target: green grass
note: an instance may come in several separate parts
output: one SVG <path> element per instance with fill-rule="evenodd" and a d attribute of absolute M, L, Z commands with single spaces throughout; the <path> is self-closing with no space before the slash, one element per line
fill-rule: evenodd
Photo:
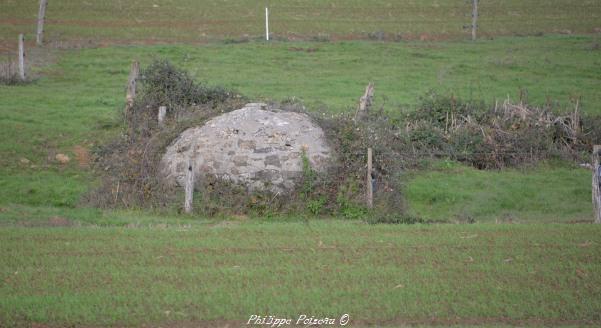
<path fill-rule="evenodd" d="M 589 225 L 460 225 L 372 226 L 341 221 L 311 221 L 308 225 L 301 223 L 235 223 L 172 228 L 3 228 L 0 241 L 0 325 L 41 323 L 57 325 L 158 325 L 162 323 L 214 326 L 225 322 L 242 327 L 251 314 L 296 317 L 301 314 L 335 317 L 348 313 L 355 324 L 398 325 L 409 322 L 427 324 L 432 322 L 528 325 L 600 324 L 601 294 L 600 262 L 601 227 Z"/>
<path fill-rule="evenodd" d="M 215 219 L 209 220 L 191 216 L 179 215 L 175 213 L 158 213 L 146 212 L 138 210 L 104 210 L 87 207 L 79 207 L 75 208 L 55 206 L 31 205 L 8 204 L 0 207 L 0 227 L 12 227 L 16 226 L 37 227 L 76 226 L 115 227 L 142 227 L 165 226 L 196 226 L 204 224 L 208 222 L 216 222 L 220 219 Z M 289 217 L 288 221 L 299 222 L 299 218 Z"/>
<path fill-rule="evenodd" d="M 364 0 L 276 0 L 259 1 L 237 0 L 222 1 L 216 0 L 162 0 L 150 1 L 136 0 L 78 1 L 57 0 L 50 2 L 47 11 L 46 38 L 51 41 L 73 40 L 85 44 L 87 40 L 130 42 L 138 40 L 171 42 L 176 41 L 194 42 L 225 38 L 260 37 L 264 34 L 264 6 L 271 7 L 271 29 L 273 36 L 295 39 L 307 39 L 321 34 L 331 38 L 366 38 L 377 32 L 386 33 L 386 39 L 431 38 L 468 38 L 471 21 L 471 2 L 463 0 L 449 0 L 445 1 L 425 0 L 420 1 Z M 577 1 L 564 0 L 530 1 L 508 0 L 499 3 L 485 0 L 480 3 L 479 27 L 481 36 L 488 37 L 502 35 L 531 35 L 539 33 L 591 33 L 600 27 L 601 8 L 595 0 Z M 36 25 L 37 1 L 4 0 L 0 5 L 0 39 L 14 41 L 19 33 L 24 32 L 33 37 Z"/>
<path fill-rule="evenodd" d="M 536 169 L 526 169 L 522 170 L 508 169 L 500 171 L 483 171 L 442 161 L 434 170 L 415 172 L 407 185 L 406 194 L 412 212 L 424 218 L 465 222 L 472 219 L 478 222 L 502 222 L 527 223 L 592 221 L 591 190 L 591 174 L 589 170 L 575 167 L 557 166 L 542 166 Z"/>
<path fill-rule="evenodd" d="M 410 110 L 419 97 L 431 89 L 469 99 L 493 100 L 517 95 L 519 89 L 527 89 L 531 103 L 542 104 L 551 98 L 567 108 L 571 97 L 582 97 L 581 108 L 587 113 L 601 113 L 601 94 L 596 92 L 601 76 L 601 53 L 591 48 L 598 38 L 590 36 L 553 37 L 502 38 L 491 41 L 422 43 L 418 42 L 388 43 L 367 42 L 293 43 L 288 42 L 231 44 L 215 43 L 203 46 L 140 46 L 54 51 L 54 62 L 34 70 L 41 78 L 26 86 L 0 87 L 0 192 L 0 204 L 18 204 L 45 207 L 49 206 L 76 207 L 81 195 L 90 188 L 93 177 L 88 169 L 82 169 L 74 159 L 67 165 L 58 164 L 54 158 L 55 153 L 65 153 L 75 159 L 74 148 L 80 146 L 89 150 L 118 134 L 121 124 L 116 114 L 123 109 L 124 87 L 131 61 L 138 58 L 146 65 L 155 57 L 167 58 L 190 71 L 193 77 L 199 80 L 236 89 L 254 100 L 281 100 L 291 97 L 302 98 L 310 110 L 331 112 L 352 111 L 368 80 L 376 82 L 376 107 L 385 104 L 389 113 Z M 510 172 L 495 173 L 464 170 L 458 175 L 428 173 L 408 184 L 410 206 L 425 217 L 468 214 L 487 221 L 497 215 L 509 215 L 522 219 L 574 220 L 586 217 L 590 207 L 586 171 L 567 169 L 554 171 L 542 168 L 528 172 L 533 186 L 527 186 L 519 174 Z M 513 190 L 536 190 L 536 201 L 532 203 L 522 200 L 511 206 Z M 423 186 L 425 179 L 433 179 L 433 186 L 449 186 L 428 195 L 431 190 Z M 451 189 L 458 179 L 463 189 L 457 194 Z M 317 49 L 313 52 L 298 51 L 294 48 Z M 487 185 L 486 192 L 482 192 L 481 184 Z M 459 198 L 466 203 L 453 203 Z M 32 161 L 24 165 L 22 158 Z"/>

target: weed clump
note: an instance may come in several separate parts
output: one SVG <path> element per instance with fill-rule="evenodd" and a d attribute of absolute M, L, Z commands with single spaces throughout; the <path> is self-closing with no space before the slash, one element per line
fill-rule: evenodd
<path fill-rule="evenodd" d="M 9 61 L 0 63 L 0 85 L 14 86 L 19 85 L 23 85 L 31 83 L 32 81 L 31 79 L 26 77 L 24 81 L 19 75 L 15 63 L 10 60 Z"/>
<path fill-rule="evenodd" d="M 411 224 L 426 223 L 428 222 L 419 217 L 413 216 L 403 213 L 398 213 L 396 214 L 372 215 L 367 218 L 366 222 L 370 224 Z"/>

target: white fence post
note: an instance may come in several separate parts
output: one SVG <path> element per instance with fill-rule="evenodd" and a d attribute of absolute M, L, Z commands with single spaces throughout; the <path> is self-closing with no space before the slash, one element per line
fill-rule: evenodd
<path fill-rule="evenodd" d="M 265 25 L 266 37 L 266 41 L 269 41 L 269 10 L 267 6 L 265 9 Z"/>
<path fill-rule="evenodd" d="M 38 16 L 37 26 L 37 30 L 36 43 L 38 46 L 42 46 L 43 42 L 44 24 L 46 9 L 48 0 L 40 0 L 40 4 Z"/>
<path fill-rule="evenodd" d="M 18 45 L 18 54 L 19 76 L 22 81 L 25 81 L 25 59 L 24 40 L 24 36 L 23 34 L 19 34 Z"/>

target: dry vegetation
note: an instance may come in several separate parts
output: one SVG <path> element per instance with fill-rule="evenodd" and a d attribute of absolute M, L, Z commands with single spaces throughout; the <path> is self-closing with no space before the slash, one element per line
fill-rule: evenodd
<path fill-rule="evenodd" d="M 486 105 L 482 103 L 464 102 L 453 97 L 442 97 L 433 94 L 425 97 L 420 109 L 408 115 L 408 120 L 404 122 L 404 129 L 411 142 L 411 149 L 406 150 L 406 154 L 416 153 L 420 155 L 441 156 L 467 163 L 477 168 L 486 169 L 497 169 L 537 163 L 543 160 L 554 159 L 564 159 L 578 162 L 587 160 L 593 145 L 600 138 L 599 116 L 587 115 L 583 118 L 576 100 L 572 111 L 562 111 L 549 107 L 545 108 L 533 107 L 524 102 L 513 103 L 509 100 L 491 105 Z"/>

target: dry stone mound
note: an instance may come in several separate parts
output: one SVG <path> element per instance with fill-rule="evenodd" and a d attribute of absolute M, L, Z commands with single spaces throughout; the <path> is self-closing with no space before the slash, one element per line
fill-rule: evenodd
<path fill-rule="evenodd" d="M 168 148 L 161 161 L 162 171 L 168 184 L 183 186 L 189 159 L 191 159 L 197 181 L 196 186 L 200 185 L 198 180 L 209 175 L 246 186 L 250 190 L 280 192 L 293 189 L 302 175 L 302 154 L 304 150 L 312 168 L 317 171 L 325 171 L 333 154 L 322 129 L 317 126 L 306 114 L 270 109 L 264 104 L 247 104 L 244 108 L 221 115 L 210 120 L 202 126 L 185 130 Z"/>

